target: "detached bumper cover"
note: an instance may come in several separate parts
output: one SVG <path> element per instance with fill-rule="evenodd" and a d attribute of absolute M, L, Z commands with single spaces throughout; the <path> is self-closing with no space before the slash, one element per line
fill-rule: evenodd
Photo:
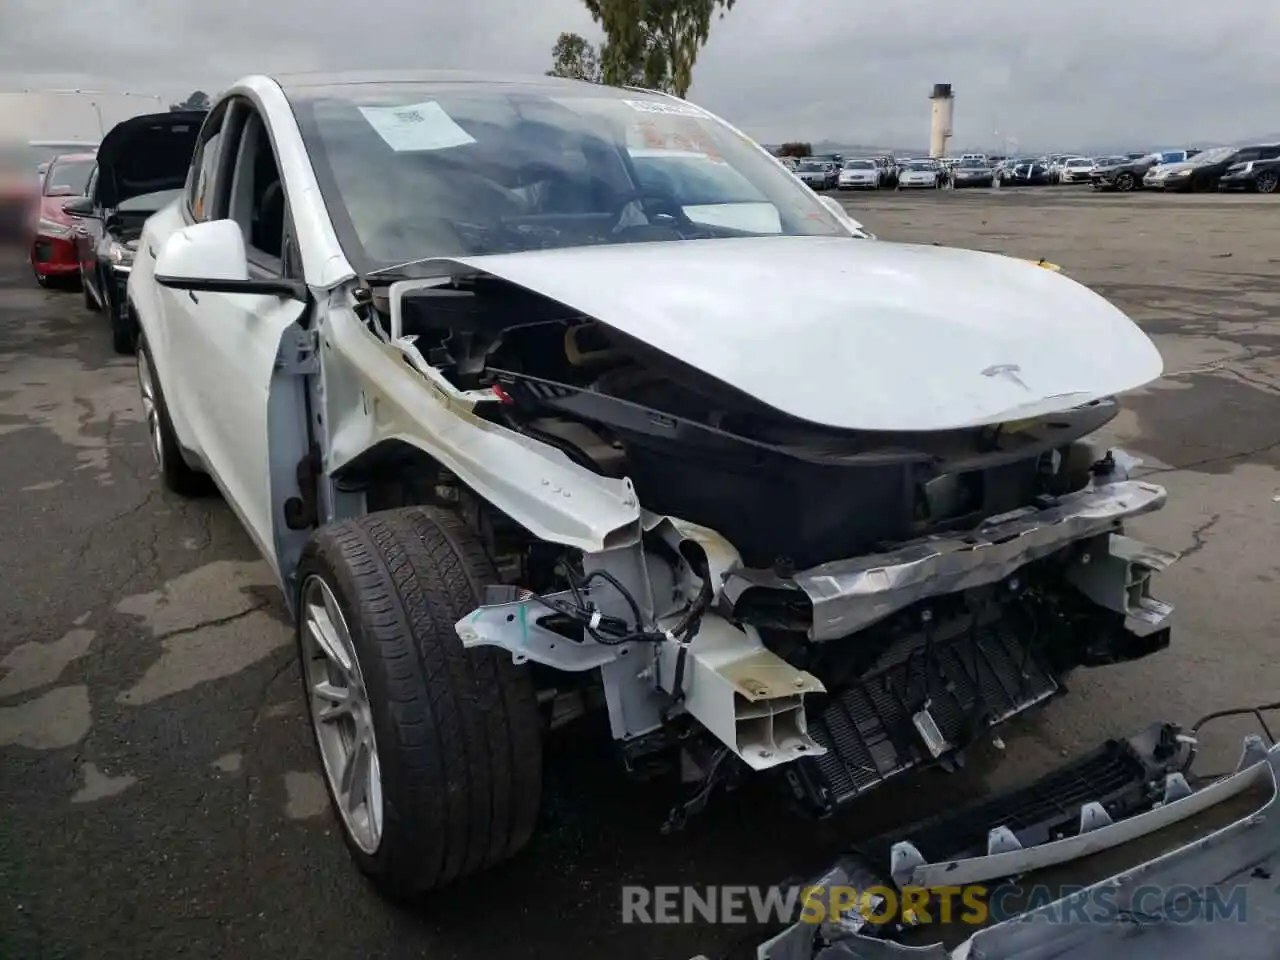
<path fill-rule="evenodd" d="M 1028 873 L 1123 845 L 1195 816 L 1248 790 L 1263 788 L 1270 796 L 1261 808 L 1216 831 L 1057 900 L 980 930 L 951 951 L 942 945 L 910 946 L 877 936 L 856 916 L 825 925 L 797 923 L 758 947 L 759 960 L 1041 960 L 1199 960 L 1208 956 L 1247 960 L 1274 958 L 1280 933 L 1280 791 L 1280 745 L 1268 749 L 1259 737 L 1247 737 L 1237 772 L 1193 793 L 1176 769 L 1181 754 L 1168 752 L 1168 738 L 1139 735 L 1128 743 L 1152 747 L 1143 760 L 1147 775 L 1164 773 L 1163 783 L 1144 812 L 1113 821 L 1103 804 L 1107 794 L 1079 807 L 1076 835 L 1040 843 L 1035 831 L 1017 830 L 1016 812 L 1009 826 L 992 827 L 987 840 L 988 854 L 926 864 L 912 842 L 894 844 L 892 869 L 897 887 L 920 886 L 941 882 L 952 888 L 980 880 Z M 857 886 L 862 889 L 882 881 L 856 858 L 845 858 L 814 883 L 821 887 Z M 914 840 L 964 830 L 972 813 L 966 811 L 903 832 Z M 1234 910 L 1212 909 L 1226 889 Z M 995 810 L 1007 797 L 985 804 Z"/>

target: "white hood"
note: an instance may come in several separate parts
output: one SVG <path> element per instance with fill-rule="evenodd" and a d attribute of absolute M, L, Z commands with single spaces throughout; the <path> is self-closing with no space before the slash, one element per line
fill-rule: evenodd
<path fill-rule="evenodd" d="M 1021 260 L 960 249 L 836 238 L 771 237 L 609 245 L 460 258 L 454 262 L 497 276 L 568 305 L 734 387 L 777 410 L 811 422 L 846 429 L 900 431 L 953 429 L 1042 415 L 1136 388 L 1162 375 L 1162 360 L 1155 346 L 1135 324 L 1102 297 L 1066 277 Z"/>

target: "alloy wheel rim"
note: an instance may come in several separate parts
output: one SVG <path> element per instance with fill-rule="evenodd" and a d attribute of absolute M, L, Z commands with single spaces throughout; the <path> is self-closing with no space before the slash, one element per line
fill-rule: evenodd
<path fill-rule="evenodd" d="M 1266 193 L 1270 193 L 1275 191 L 1278 179 L 1275 173 L 1265 173 L 1257 178 L 1257 185 L 1259 192 Z"/>
<path fill-rule="evenodd" d="M 368 695 L 346 620 L 331 589 L 320 576 L 312 575 L 304 582 L 300 608 L 303 666 L 310 715 L 326 778 L 348 835 L 360 850 L 371 855 L 377 852 L 382 836 L 384 806 L 378 753 Z"/>
<path fill-rule="evenodd" d="M 137 367 L 141 400 L 152 454 L 158 468 L 163 471 L 165 465 L 163 443 L 158 406 L 153 379 L 148 360 L 144 351 L 139 349 L 137 353 Z"/>

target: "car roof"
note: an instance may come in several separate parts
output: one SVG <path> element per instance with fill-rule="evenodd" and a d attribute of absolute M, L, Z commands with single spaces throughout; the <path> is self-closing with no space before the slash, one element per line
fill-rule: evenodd
<path fill-rule="evenodd" d="M 85 151 L 97 150 L 97 143 L 92 141 L 74 140 L 32 140 L 28 142 L 28 146 L 35 147 L 60 147 L 75 148 Z"/>
<path fill-rule="evenodd" d="M 499 86 L 561 86 L 566 88 L 587 87 L 598 89 L 600 85 L 580 80 L 537 74 L 507 74 L 492 72 L 453 70 L 420 70 L 416 71 L 359 71 L 282 73 L 269 75 L 285 92 L 306 91 L 314 88 L 368 85 L 427 84 L 459 84 L 472 83 Z M 636 86 L 621 89 L 641 89 Z"/>

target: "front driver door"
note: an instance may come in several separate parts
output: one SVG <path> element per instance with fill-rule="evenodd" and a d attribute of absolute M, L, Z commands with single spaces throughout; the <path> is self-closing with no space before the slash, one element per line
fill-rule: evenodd
<path fill-rule="evenodd" d="M 192 360 L 185 371 L 191 405 L 188 416 L 209 467 L 265 556 L 274 557 L 274 515 L 271 496 L 271 454 L 268 424 L 270 391 L 281 337 L 306 309 L 303 303 L 274 296 L 202 292 L 168 291 L 190 322 L 182 324 L 182 336 L 187 339 L 178 352 Z M 218 179 L 218 210 L 238 224 L 245 238 L 251 278 L 283 277 L 288 272 L 282 255 L 286 233 L 292 236 L 284 190 L 269 138 L 258 114 L 246 105 L 244 122 L 236 124 L 223 148 L 231 151 L 232 163 Z"/>

